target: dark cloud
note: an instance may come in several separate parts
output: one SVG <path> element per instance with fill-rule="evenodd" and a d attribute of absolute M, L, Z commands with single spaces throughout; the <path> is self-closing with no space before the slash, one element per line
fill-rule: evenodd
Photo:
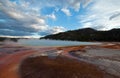
<path fill-rule="evenodd" d="M 5 21 L 0 21 L 0 30 L 1 30 L 0 34 L 3 35 L 17 35 L 17 34 L 22 36 L 23 35 L 29 35 L 33 33 L 36 33 L 40 31 L 45 29 L 47 27 L 45 22 L 44 18 L 40 17 L 37 13 L 36 14 L 34 9 L 26 8 L 26 6 L 22 6 L 26 4 L 27 3 L 20 4 L 22 5 L 17 5 L 17 3 L 11 2 L 8 0 L 0 0 L 0 20 L 4 20 Z M 9 32 L 11 33 L 8 33 Z"/>
<path fill-rule="evenodd" d="M 103 25 L 98 25 L 92 28 L 99 30 L 100 30 L 106 26 Z"/>
<path fill-rule="evenodd" d="M 9 17 L 9 16 L 2 13 L 0 13 L 0 17 L 1 15 L 0 19 L 3 19 L 3 17 L 5 21 L 3 22 L 0 21 L 0 29 L 7 29 L 17 31 L 27 32 L 32 33 L 36 32 L 36 30 L 34 28 L 30 27 L 29 28 L 29 24 L 27 27 L 27 23 L 25 26 L 25 23 L 22 22 L 15 19 Z M 31 22 L 30 21 L 30 23 L 31 23 Z"/>
<path fill-rule="evenodd" d="M 45 36 L 46 35 L 50 35 L 52 33 L 44 31 L 43 32 L 39 32 L 39 35 Z"/>
<path fill-rule="evenodd" d="M 111 16 L 110 16 L 109 20 L 111 20 L 115 18 L 120 16 L 120 12 L 118 13 L 116 13 Z"/>
<path fill-rule="evenodd" d="M 17 31 L 5 29 L 0 29 L 0 35 L 9 36 L 29 36 L 33 34 L 27 32 Z"/>

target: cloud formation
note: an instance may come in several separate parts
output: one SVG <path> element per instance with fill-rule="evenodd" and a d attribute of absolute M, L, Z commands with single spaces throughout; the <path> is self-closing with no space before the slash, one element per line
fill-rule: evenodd
<path fill-rule="evenodd" d="M 80 28 L 90 27 L 101 30 L 108 30 L 114 28 L 120 28 L 120 1 L 118 0 L 0 0 L 0 35 L 23 36 L 32 36 L 36 34 L 41 36 L 49 34 L 54 34 L 60 32 L 62 32 L 69 29 L 65 29 L 65 28 L 74 29 L 74 26 L 71 25 L 73 25 L 78 26 L 80 25 Z M 42 12 L 44 8 L 45 12 Z M 70 25 L 72 26 L 70 27 L 66 25 Z M 66 23 L 71 23 L 69 24 Z"/>
<path fill-rule="evenodd" d="M 111 20 L 115 18 L 120 16 L 120 12 L 117 13 L 116 11 L 116 13 L 111 16 L 110 16 L 109 20 Z"/>
<path fill-rule="evenodd" d="M 53 13 L 49 15 L 46 15 L 47 18 L 51 18 L 52 20 L 56 20 L 56 17 L 54 13 Z"/>
<path fill-rule="evenodd" d="M 27 1 L 31 4 L 30 5 L 34 6 L 45 7 L 57 7 L 55 6 L 60 7 L 72 8 L 76 11 L 79 11 L 81 3 L 83 6 L 87 6 L 91 1 L 92 0 L 46 0 L 48 1 L 44 0 L 39 0 L 41 1 L 35 0 L 24 0 Z"/>
<path fill-rule="evenodd" d="M 42 31 L 38 34 L 46 35 L 55 34 L 60 32 L 64 32 L 66 29 L 64 27 L 60 26 L 55 26 L 52 28 L 50 28 L 44 31 Z"/>
<path fill-rule="evenodd" d="M 27 6 L 19 5 L 18 7 L 18 4 L 14 2 L 11 2 L 7 0 L 1 0 L 1 8 L 2 12 L 1 10 L 0 15 L 1 16 L 0 19 L 4 19 L 5 21 L 4 23 L 0 23 L 1 24 L 2 24 L 0 27 L 2 26 L 3 29 L 5 29 L 9 28 L 11 30 L 15 30 L 13 31 L 17 30 L 27 32 L 35 32 L 41 30 L 43 30 L 46 26 L 45 19 L 41 17 L 39 16 L 41 15 L 38 15 L 36 10 L 34 9 L 27 9 Z"/>
<path fill-rule="evenodd" d="M 30 3 L 28 2 L 26 2 L 22 0 L 21 1 L 19 4 L 16 2 L 12 2 L 8 0 L 1 0 L 0 3 L 0 28 L 1 30 L 0 35 L 10 35 L 15 36 L 19 35 L 17 36 L 31 35 L 33 33 L 38 33 L 45 30 L 49 29 L 49 27 L 46 23 L 45 20 L 45 16 L 41 16 L 39 13 L 39 9 L 33 8 L 30 7 Z M 49 15 L 46 17 L 48 17 L 55 20 L 56 18 L 54 14 Z M 53 29 L 54 31 L 54 28 Z"/>
<path fill-rule="evenodd" d="M 55 14 L 58 10 L 56 9 L 54 10 L 56 11 L 51 14 L 45 15 L 41 15 L 40 11 L 41 11 L 42 8 L 47 7 L 54 7 L 60 9 L 68 16 L 71 16 L 71 13 L 69 9 L 74 9 L 74 11 L 79 11 L 80 9 L 80 5 L 82 4 L 84 6 L 90 2 L 90 0 L 39 0 L 41 1 L 37 0 L 18 0 L 20 1 L 16 0 L 12 1 L 13 0 L 0 0 L 0 27 L 1 31 L 0 35 L 13 35 L 11 36 L 17 35 L 21 35 L 21 36 L 34 34 L 35 33 L 45 32 L 55 34 L 53 33 L 57 33 L 62 31 L 66 28 L 64 27 L 54 26 L 50 26 L 46 23 L 46 19 L 49 18 L 55 21 L 57 18 Z M 6 32 L 11 32 L 7 34 Z"/>
<path fill-rule="evenodd" d="M 86 14 L 82 15 L 79 15 L 78 17 L 80 21 L 78 22 L 82 23 L 83 27 L 89 27 L 96 28 L 100 30 L 108 30 L 114 28 L 120 28 L 120 7 L 119 9 L 120 5 L 120 1 L 118 0 L 95 0 L 97 1 L 93 0 L 93 4 L 90 6 L 89 7 Z"/>
<path fill-rule="evenodd" d="M 69 10 L 70 9 L 64 8 L 63 8 L 60 10 L 68 16 L 71 16 L 71 14 Z"/>

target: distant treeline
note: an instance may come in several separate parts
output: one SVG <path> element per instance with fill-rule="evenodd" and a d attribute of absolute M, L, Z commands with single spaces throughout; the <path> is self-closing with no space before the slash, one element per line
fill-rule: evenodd
<path fill-rule="evenodd" d="M 11 40 L 9 41 L 17 42 L 19 38 L 12 38 L 4 37 L 0 37 L 0 41 Z"/>
<path fill-rule="evenodd" d="M 120 40 L 120 29 L 114 29 L 107 31 L 99 31 L 89 28 L 84 28 L 86 29 L 81 29 L 70 31 L 62 32 L 57 34 L 49 35 L 46 36 L 39 39 L 52 39 L 61 40 L 65 40 L 80 41 L 110 41 L 119 42 Z"/>

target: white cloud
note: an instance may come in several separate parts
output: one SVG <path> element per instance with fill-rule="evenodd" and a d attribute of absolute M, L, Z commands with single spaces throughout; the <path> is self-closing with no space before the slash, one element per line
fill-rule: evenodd
<path fill-rule="evenodd" d="M 71 16 L 70 10 L 66 8 L 63 8 L 60 10 L 68 16 Z"/>
<path fill-rule="evenodd" d="M 41 24 L 41 26 L 38 24 L 33 24 L 28 27 L 34 28 L 36 31 L 40 31 L 45 30 L 49 27 L 47 26 L 42 26 Z"/>
<path fill-rule="evenodd" d="M 84 8 L 88 6 L 93 0 L 83 0 L 83 4 L 85 4 L 83 6 Z"/>
<path fill-rule="evenodd" d="M 79 11 L 80 9 L 80 5 L 83 4 L 81 5 L 85 7 L 92 1 L 90 0 L 39 0 L 41 1 L 35 0 L 25 0 L 29 2 L 30 2 L 31 7 L 33 5 L 39 7 L 37 6 L 42 7 L 47 7 L 45 6 L 49 7 L 53 7 L 58 6 L 63 8 L 64 7 L 69 8 L 67 7 L 72 8 L 76 11 Z"/>
<path fill-rule="evenodd" d="M 66 31 L 66 29 L 62 26 L 55 26 L 53 27 L 49 28 L 51 27 L 48 28 L 44 31 L 38 32 L 44 36 L 45 35 L 55 34 Z"/>
<path fill-rule="evenodd" d="M 82 23 L 84 28 L 85 24 L 91 23 L 89 25 L 89 27 L 100 29 L 103 30 L 108 30 L 114 28 L 120 28 L 120 15 L 119 17 L 120 9 L 120 1 L 118 0 L 93 0 L 94 2 L 88 9 L 87 13 L 85 15 L 81 15 L 77 17 L 80 18 L 80 23 Z M 112 20 L 109 19 L 113 18 L 112 19 Z"/>
<path fill-rule="evenodd" d="M 46 17 L 51 18 L 51 19 L 56 20 L 56 17 L 54 13 L 53 13 L 49 15 L 46 15 Z"/>
<path fill-rule="evenodd" d="M 59 10 L 60 9 L 56 7 L 55 10 L 55 12 L 58 12 Z"/>
<path fill-rule="evenodd" d="M 83 26 L 85 28 L 90 28 L 92 24 L 91 22 L 86 22 L 88 23 L 84 23 Z"/>
<path fill-rule="evenodd" d="M 69 2 L 68 2 L 71 7 L 72 5 L 72 7 L 75 11 L 79 11 L 80 7 L 80 2 L 81 4 L 82 0 L 69 0 Z"/>
<path fill-rule="evenodd" d="M 61 26 L 56 26 L 51 29 L 50 30 L 51 33 L 54 34 L 61 32 L 64 32 L 65 30 L 65 28 Z"/>

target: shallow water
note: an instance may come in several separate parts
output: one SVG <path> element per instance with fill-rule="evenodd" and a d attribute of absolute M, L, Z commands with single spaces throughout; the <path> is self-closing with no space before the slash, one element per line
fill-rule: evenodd
<path fill-rule="evenodd" d="M 35 46 L 69 46 L 82 45 L 95 45 L 93 44 L 97 45 L 95 44 L 100 44 L 102 43 L 94 42 L 85 42 L 73 41 L 69 41 L 55 40 L 49 40 L 41 39 L 43 40 L 35 39 L 21 39 L 17 41 L 19 42 L 17 43 L 23 44 L 21 45 Z"/>
<path fill-rule="evenodd" d="M 105 49 L 101 48 L 102 49 L 91 49 L 87 50 L 86 54 L 88 55 L 97 56 L 120 56 L 120 50 L 116 50 L 112 49 L 114 50 L 109 49 Z"/>

